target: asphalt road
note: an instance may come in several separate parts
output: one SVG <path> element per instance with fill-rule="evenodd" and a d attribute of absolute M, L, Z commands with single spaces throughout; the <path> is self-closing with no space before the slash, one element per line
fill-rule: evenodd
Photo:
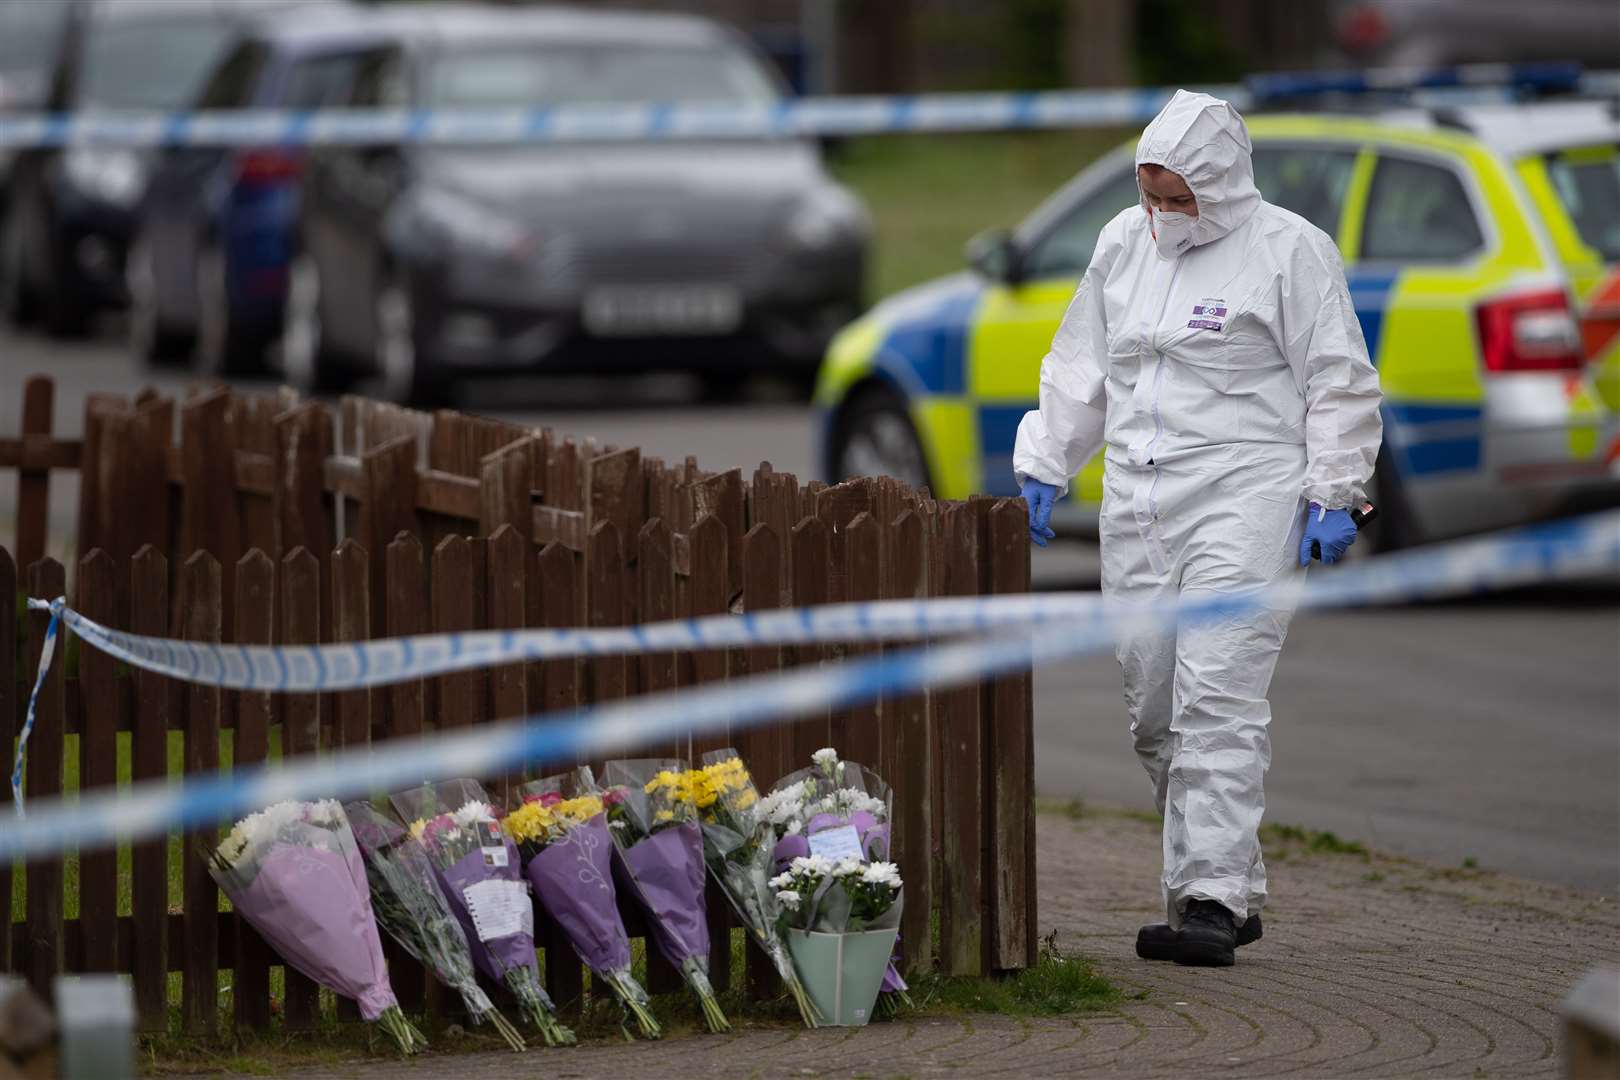
<path fill-rule="evenodd" d="M 1486 867 L 1614 894 L 1620 890 L 1620 581 L 1409 609 L 1303 615 L 1295 621 L 1272 691 L 1274 758 L 1268 784 L 1268 819 L 1323 829 L 1397 853 Z M 478 390 L 467 407 L 626 445 L 677 460 L 693 453 L 708 468 L 769 462 L 781 470 L 812 477 L 811 416 L 806 408 L 764 388 L 748 403 L 722 406 L 699 403 L 683 379 L 503 385 Z M 1148 787 L 1130 748 L 1114 659 L 1099 657 L 1036 673 L 1037 783 L 1042 793 L 1151 809 Z M 56 424 L 62 434 L 78 433 L 86 392 L 132 393 L 148 383 L 170 392 L 183 391 L 187 381 L 175 372 L 143 372 L 109 339 L 65 346 L 0 332 L 0 434 L 16 433 L 21 382 L 29 373 L 48 372 L 57 379 Z M 1076 542 L 1037 555 L 1037 579 L 1048 586 L 1095 587 L 1096 549 Z M 77 496 L 71 482 L 53 482 L 53 532 L 70 537 Z M 10 543 L 16 491 L 10 477 L 0 477 L 0 543 Z"/>

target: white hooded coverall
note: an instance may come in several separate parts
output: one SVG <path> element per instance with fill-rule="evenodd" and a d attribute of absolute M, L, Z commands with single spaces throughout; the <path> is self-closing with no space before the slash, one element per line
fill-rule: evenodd
<path fill-rule="evenodd" d="M 1098 448 L 1106 444 L 1101 532 L 1102 588 L 1110 602 L 1144 602 L 1251 590 L 1295 573 L 1306 502 L 1337 510 L 1360 505 L 1381 439 L 1380 393 L 1333 241 L 1303 218 L 1263 201 L 1253 181 L 1250 139 L 1240 114 L 1225 101 L 1180 90 L 1146 129 L 1137 147 L 1136 164 L 1157 164 L 1181 176 L 1196 198 L 1198 213 L 1181 253 L 1165 258 L 1156 247 L 1146 198 L 1105 225 L 1083 279 L 1042 364 L 1039 408 L 1023 417 L 1015 445 L 1015 473 L 1063 488 Z M 1240 923 L 1263 906 L 1267 886 L 1256 833 L 1263 814 L 1263 777 L 1270 759 L 1268 687 L 1292 612 L 1291 607 L 1170 632 L 1129 635 L 1117 644 L 1135 749 L 1149 774 L 1163 819 L 1163 892 L 1172 927 L 1192 897 L 1220 902 Z"/>

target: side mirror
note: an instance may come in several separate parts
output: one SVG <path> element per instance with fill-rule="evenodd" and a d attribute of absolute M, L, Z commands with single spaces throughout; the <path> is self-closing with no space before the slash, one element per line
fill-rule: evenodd
<path fill-rule="evenodd" d="M 978 234 L 969 241 L 966 248 L 966 257 L 969 264 L 974 270 L 989 280 L 1010 285 L 1018 284 L 1023 278 L 1023 253 L 1008 230 L 996 229 Z"/>

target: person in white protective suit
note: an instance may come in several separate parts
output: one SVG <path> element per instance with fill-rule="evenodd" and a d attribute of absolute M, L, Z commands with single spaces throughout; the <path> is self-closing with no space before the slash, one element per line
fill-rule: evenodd
<path fill-rule="evenodd" d="M 1101 523 L 1102 587 L 1108 602 L 1152 602 L 1250 591 L 1301 573 L 1317 544 L 1324 562 L 1336 562 L 1356 536 L 1349 510 L 1361 504 L 1381 442 L 1380 392 L 1333 241 L 1303 218 L 1263 200 L 1253 181 L 1250 138 L 1238 110 L 1214 97 L 1180 90 L 1146 129 L 1135 152 L 1141 203 L 1109 221 L 1042 366 L 1038 409 L 1023 417 L 1013 464 L 1029 507 L 1032 539 L 1044 547 L 1052 505 L 1087 459 L 1106 445 Z M 1163 821 L 1163 893 L 1168 921 L 1142 928 L 1136 948 L 1143 958 L 1222 966 L 1233 963 L 1234 948 L 1259 937 L 1267 883 L 1257 836 L 1263 810 L 1263 777 L 1270 760 L 1268 688 L 1293 610 L 1283 600 L 1257 614 L 1123 637 L 1117 648 L 1136 751 L 1150 776 Z"/>

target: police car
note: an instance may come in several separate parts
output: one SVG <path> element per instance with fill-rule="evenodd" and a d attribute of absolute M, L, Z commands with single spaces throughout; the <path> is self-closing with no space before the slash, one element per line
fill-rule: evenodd
<path fill-rule="evenodd" d="M 1373 541 L 1385 549 L 1620 502 L 1620 103 L 1570 101 L 1396 109 L 1366 114 L 1251 115 L 1255 179 L 1265 198 L 1300 214 L 1335 238 L 1384 397 L 1385 436 L 1373 488 L 1384 514 Z M 985 234 L 969 245 L 970 270 L 889 297 L 834 339 L 817 382 L 822 466 L 831 477 L 885 473 L 929 487 L 941 498 L 1017 494 L 1010 458 L 1020 417 L 1036 404 L 1040 364 L 1104 224 L 1137 200 L 1131 142 L 1079 174 L 1011 232 Z M 1054 518 L 1061 528 L 1094 527 L 1101 493 L 1101 454 L 1084 469 Z"/>

